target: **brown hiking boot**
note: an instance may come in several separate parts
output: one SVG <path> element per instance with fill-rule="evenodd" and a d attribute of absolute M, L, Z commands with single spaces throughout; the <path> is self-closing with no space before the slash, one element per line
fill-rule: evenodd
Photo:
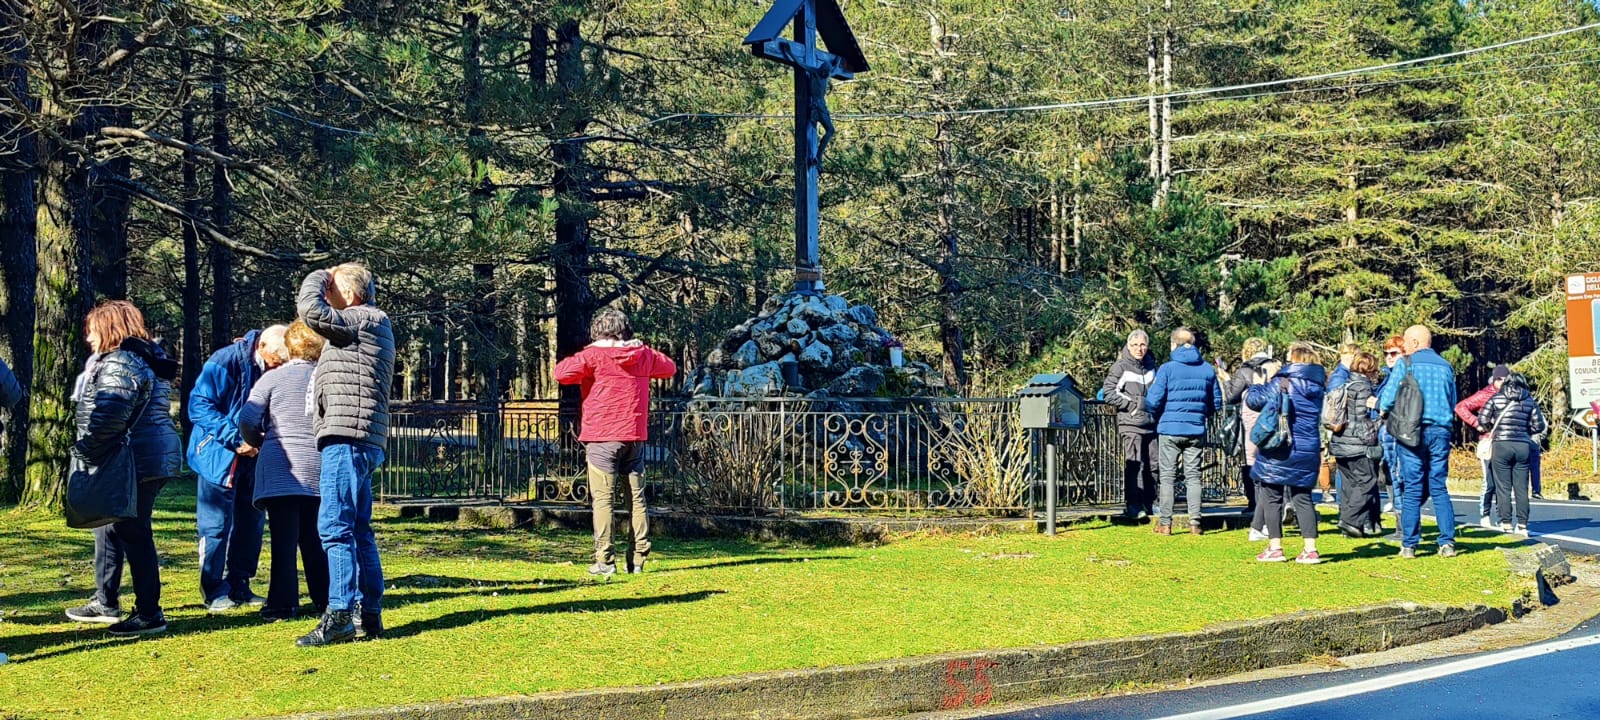
<path fill-rule="evenodd" d="M 1168 536 L 1172 535 L 1172 530 L 1170 525 L 1157 523 L 1153 527 L 1154 534 Z"/>

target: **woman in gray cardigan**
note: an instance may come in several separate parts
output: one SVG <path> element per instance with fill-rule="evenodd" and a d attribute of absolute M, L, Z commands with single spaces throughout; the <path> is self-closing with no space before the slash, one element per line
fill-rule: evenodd
<path fill-rule="evenodd" d="M 328 563 L 318 532 L 320 458 L 312 418 L 308 411 L 309 389 L 323 344 L 323 339 L 299 320 L 289 327 L 285 337 L 289 358 L 285 364 L 263 375 L 254 387 L 238 421 L 241 437 L 260 448 L 257 464 L 254 503 L 268 514 L 271 542 L 271 574 L 267 600 L 260 614 L 269 621 L 297 618 L 299 597 L 295 555 L 298 547 L 315 616 L 326 608 L 329 584 Z"/>

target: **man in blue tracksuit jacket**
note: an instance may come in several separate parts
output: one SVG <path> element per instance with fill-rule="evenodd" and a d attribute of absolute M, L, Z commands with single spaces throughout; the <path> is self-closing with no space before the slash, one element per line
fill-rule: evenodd
<path fill-rule="evenodd" d="M 1403 379 L 1409 374 L 1416 379 L 1423 401 L 1420 445 L 1414 448 L 1397 442 L 1397 454 L 1404 487 L 1401 510 L 1402 557 L 1415 557 L 1415 550 L 1421 539 L 1421 504 L 1431 496 L 1439 528 L 1438 553 L 1442 558 L 1454 556 L 1455 517 L 1447 486 L 1450 436 L 1457 396 L 1454 370 L 1446 360 L 1431 348 L 1432 333 L 1426 326 L 1418 325 L 1407 329 L 1404 334 L 1407 359 L 1396 363 L 1378 399 L 1378 409 L 1386 415 L 1394 407 Z"/>
<path fill-rule="evenodd" d="M 282 344 L 284 325 L 265 329 L 249 331 L 242 339 L 215 352 L 204 365 L 185 406 L 193 425 L 186 455 L 190 467 L 198 474 L 196 521 L 199 539 L 201 593 L 209 611 L 221 612 L 243 605 L 259 606 L 265 602 L 248 585 L 258 570 L 265 519 L 253 504 L 256 449 L 241 438 L 236 420 L 261 374 L 284 361 L 277 346 Z"/>
<path fill-rule="evenodd" d="M 1214 369 L 1206 363 L 1194 345 L 1194 334 L 1186 328 L 1179 328 L 1171 334 L 1171 359 L 1160 367 L 1144 399 L 1145 408 L 1150 415 L 1157 418 L 1159 481 L 1159 515 L 1154 530 L 1157 534 L 1171 535 L 1176 478 L 1181 460 L 1186 483 L 1186 495 L 1191 533 L 1200 534 L 1201 502 L 1201 453 L 1206 434 L 1206 421 L 1223 406 L 1221 387 Z"/>

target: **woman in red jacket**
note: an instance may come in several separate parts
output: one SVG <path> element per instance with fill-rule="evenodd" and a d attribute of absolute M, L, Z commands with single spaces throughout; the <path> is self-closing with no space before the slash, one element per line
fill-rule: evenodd
<path fill-rule="evenodd" d="M 633 538 L 627 565 L 628 573 L 640 573 L 650 550 L 643 480 L 644 448 L 648 432 L 649 380 L 674 377 L 678 368 L 672 359 L 634 339 L 626 314 L 611 308 L 598 313 L 590 325 L 591 345 L 559 362 L 553 374 L 559 384 L 581 386 L 582 412 L 579 441 L 585 443 L 590 494 L 593 500 L 594 562 L 588 573 L 605 579 L 616 573 L 613 550 L 613 492 L 618 476 L 626 473 L 632 496 L 630 518 Z"/>

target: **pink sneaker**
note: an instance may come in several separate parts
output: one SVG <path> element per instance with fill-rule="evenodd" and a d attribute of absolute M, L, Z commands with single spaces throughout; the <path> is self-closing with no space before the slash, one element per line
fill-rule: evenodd
<path fill-rule="evenodd" d="M 1302 564 L 1318 564 L 1321 562 L 1319 554 L 1317 551 L 1307 551 L 1302 553 L 1296 558 L 1295 562 Z"/>
<path fill-rule="evenodd" d="M 1287 559 L 1281 549 L 1269 549 L 1264 550 L 1255 557 L 1258 562 L 1285 562 Z"/>

